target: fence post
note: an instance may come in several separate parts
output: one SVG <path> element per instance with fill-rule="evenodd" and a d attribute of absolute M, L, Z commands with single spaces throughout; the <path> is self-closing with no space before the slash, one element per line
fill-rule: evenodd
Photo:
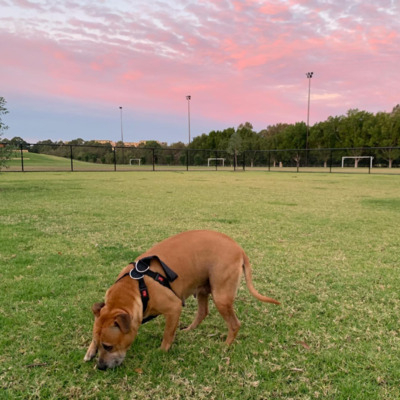
<path fill-rule="evenodd" d="M 333 151 L 331 148 L 330 153 L 330 173 L 332 173 L 332 169 L 333 155 Z"/>
<path fill-rule="evenodd" d="M 23 146 L 21 142 L 20 146 L 21 162 L 21 167 L 23 173 L 24 171 L 24 166 L 23 151 Z"/>
<path fill-rule="evenodd" d="M 70 145 L 70 154 L 71 168 L 71 172 L 73 172 L 73 152 L 72 147 L 74 146 Z"/>
<path fill-rule="evenodd" d="M 152 153 L 153 167 L 153 171 L 155 171 L 155 148 L 152 148 Z"/>
<path fill-rule="evenodd" d="M 188 172 L 189 170 L 189 149 L 187 149 L 186 154 L 186 168 Z"/>
<path fill-rule="evenodd" d="M 271 151 L 269 149 L 268 156 L 268 171 L 270 172 L 271 155 Z"/>
<path fill-rule="evenodd" d="M 117 162 L 116 155 L 116 149 L 115 145 L 113 149 L 114 157 L 114 171 L 116 171 Z"/>

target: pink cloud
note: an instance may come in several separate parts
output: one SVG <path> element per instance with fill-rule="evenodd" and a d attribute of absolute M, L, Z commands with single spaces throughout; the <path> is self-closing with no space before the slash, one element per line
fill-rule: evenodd
<path fill-rule="evenodd" d="M 397 79 L 398 44 L 400 32 L 393 9 L 378 8 L 373 2 L 361 3 L 351 1 L 345 6 L 315 0 L 258 2 L 253 0 L 237 1 L 220 0 L 189 3 L 139 2 L 128 9 L 119 9 L 117 4 L 79 5 L 73 2 L 69 3 L 70 17 L 63 18 L 64 4 L 57 10 L 48 9 L 53 19 L 37 14 L 32 18 L 0 19 L 0 31 L 3 39 L 2 76 L 7 76 L 2 90 L 55 98 L 63 98 L 82 103 L 113 104 L 122 102 L 143 113 L 158 110 L 172 114 L 180 113 L 187 94 L 193 95 L 193 107 L 205 119 L 241 122 L 251 120 L 265 126 L 271 123 L 303 120 L 307 91 L 306 71 L 314 70 L 312 120 L 321 120 L 332 114 L 344 113 L 351 106 L 359 108 L 391 108 L 399 99 L 393 82 Z M 18 0 L 16 10 L 33 6 L 29 1 Z"/>
<path fill-rule="evenodd" d="M 261 13 L 274 16 L 278 14 L 283 14 L 288 12 L 288 6 L 284 4 L 271 3 L 267 3 L 260 6 L 259 10 Z"/>
<path fill-rule="evenodd" d="M 15 6 L 19 7 L 23 9 L 29 9 L 38 11 L 42 11 L 43 9 L 43 8 L 40 4 L 26 0 L 14 0 L 13 3 L 14 8 Z"/>

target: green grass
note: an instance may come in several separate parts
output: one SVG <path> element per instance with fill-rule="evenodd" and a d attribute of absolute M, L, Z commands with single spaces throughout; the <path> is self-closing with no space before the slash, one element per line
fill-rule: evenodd
<path fill-rule="evenodd" d="M 27 152 L 23 154 L 23 163 L 24 171 L 28 172 L 31 171 L 71 171 L 71 160 L 68 158 L 55 156 L 44 154 L 39 154 Z M 107 170 L 111 171 L 115 169 L 113 164 L 98 164 L 76 160 L 73 160 L 73 171 L 84 170 Z M 20 152 L 17 152 L 7 163 L 8 167 L 4 169 L 5 172 L 10 171 L 22 171 L 22 164 Z"/>
<path fill-rule="evenodd" d="M 85 173 L 58 173 L 0 174 L 0 398 L 26 399 L 275 399 L 400 399 L 400 291 L 398 222 L 400 217 L 400 184 L 398 176 L 341 175 L 250 172 Z M 162 317 L 144 325 L 121 367 L 103 372 L 96 370 L 93 363 L 83 363 L 83 357 L 91 338 L 92 318 L 90 306 L 101 299 L 121 269 L 155 242 L 181 231 L 201 228 L 222 231 L 236 239 L 246 250 L 253 264 L 254 283 L 260 292 L 280 300 L 281 306 L 262 304 L 250 296 L 243 282 L 235 304 L 242 326 L 235 344 L 227 349 L 223 343 L 226 332 L 224 322 L 212 305 L 210 315 L 194 332 L 179 332 L 169 353 L 159 351 L 164 326 Z M 195 315 L 196 301 L 190 298 L 181 318 L 182 327 L 189 324 Z"/>

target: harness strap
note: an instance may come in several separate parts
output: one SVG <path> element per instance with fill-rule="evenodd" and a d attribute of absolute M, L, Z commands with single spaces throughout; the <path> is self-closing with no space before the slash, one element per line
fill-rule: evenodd
<path fill-rule="evenodd" d="M 138 272 L 145 273 L 149 271 L 151 260 L 155 259 L 159 262 L 169 282 L 173 282 L 174 280 L 178 278 L 178 275 L 171 269 L 157 256 L 148 256 L 137 261 L 135 265 Z"/>
<path fill-rule="evenodd" d="M 139 285 L 139 289 L 142 301 L 142 305 L 143 313 L 144 314 L 148 304 L 149 300 L 149 296 L 146 284 L 145 283 L 143 278 L 140 278 L 138 281 Z M 150 316 L 146 318 L 145 317 L 142 321 L 142 325 L 143 324 L 155 318 L 157 316 Z"/>
<path fill-rule="evenodd" d="M 135 267 L 128 272 L 121 276 L 115 283 L 116 283 L 125 277 L 129 276 L 133 279 L 138 281 L 139 285 L 139 290 L 141 297 L 143 310 L 143 314 L 145 313 L 149 300 L 149 295 L 147 287 L 144 280 L 144 275 L 149 276 L 163 286 L 171 290 L 178 297 L 169 284 L 179 277 L 178 275 L 156 256 L 151 256 L 138 260 L 135 264 L 134 262 L 130 263 Z M 153 258 L 158 260 L 164 271 L 166 275 L 166 277 L 156 272 L 150 270 L 150 263 Z M 155 316 L 148 316 L 142 320 L 142 324 L 143 324 L 157 317 Z"/>

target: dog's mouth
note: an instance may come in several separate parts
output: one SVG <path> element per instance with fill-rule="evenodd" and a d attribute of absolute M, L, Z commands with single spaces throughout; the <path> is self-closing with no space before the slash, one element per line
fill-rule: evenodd
<path fill-rule="evenodd" d="M 116 360 L 110 363 L 107 363 L 100 359 L 97 364 L 97 369 L 105 371 L 103 370 L 111 369 L 117 367 L 121 365 L 123 360 L 119 361 L 120 360 Z"/>
<path fill-rule="evenodd" d="M 100 357 L 97 363 L 97 369 L 105 371 L 103 370 L 111 369 L 117 367 L 121 365 L 125 357 L 125 355 L 121 355 L 113 358 L 109 360 L 106 360 Z"/>

